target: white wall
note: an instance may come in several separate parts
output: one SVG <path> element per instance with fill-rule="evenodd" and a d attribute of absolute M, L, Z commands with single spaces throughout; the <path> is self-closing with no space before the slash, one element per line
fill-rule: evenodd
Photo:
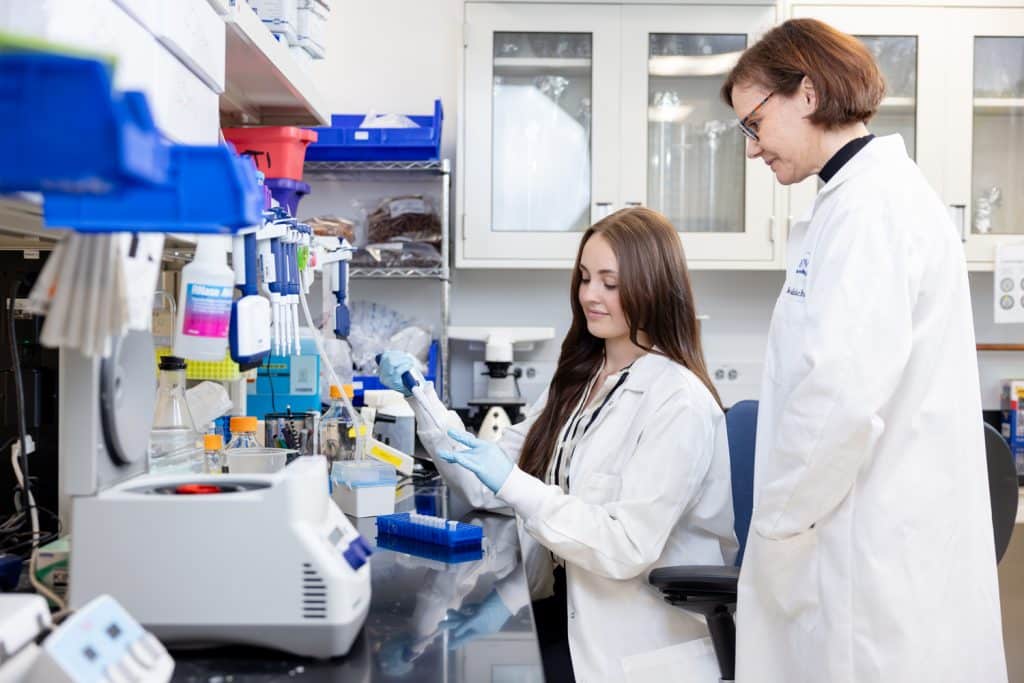
<path fill-rule="evenodd" d="M 454 161 L 464 0 L 334 0 L 329 27 L 328 59 L 314 65 L 314 74 L 332 113 L 394 112 L 428 114 L 436 97 L 444 102 L 443 154 Z M 710 317 L 704 324 L 704 346 L 710 369 L 737 370 L 738 378 L 717 383 L 727 403 L 756 395 L 771 308 L 783 280 L 782 272 L 697 272 L 691 274 L 700 312 Z M 458 325 L 550 325 L 556 327 L 556 338 L 522 354 L 523 361 L 554 361 L 570 319 L 567 271 L 462 270 L 453 273 L 451 323 Z M 439 292 L 437 283 L 356 281 L 351 298 L 377 300 L 434 325 L 438 324 Z M 1024 325 L 994 326 L 991 299 L 992 275 L 976 272 L 971 279 L 978 342 L 1024 342 Z M 998 408 L 1000 378 L 1024 376 L 1024 354 L 982 353 L 980 357 L 984 407 Z M 452 397 L 455 405 L 464 405 L 472 390 L 471 363 L 481 357 L 464 342 L 452 342 Z M 303 215 L 330 212 L 350 214 L 352 193 L 347 188 L 320 183 L 302 205 Z M 390 186 L 351 189 L 383 196 L 391 191 Z"/>

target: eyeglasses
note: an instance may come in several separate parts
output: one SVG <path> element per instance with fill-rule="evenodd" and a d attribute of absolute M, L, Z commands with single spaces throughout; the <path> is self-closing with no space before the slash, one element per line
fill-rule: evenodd
<path fill-rule="evenodd" d="M 766 102 L 771 98 L 775 91 L 772 91 L 752 110 L 742 119 L 738 123 L 739 128 L 746 137 L 755 142 L 759 142 L 759 138 L 757 132 L 751 128 L 748 122 L 753 115 L 761 109 Z"/>

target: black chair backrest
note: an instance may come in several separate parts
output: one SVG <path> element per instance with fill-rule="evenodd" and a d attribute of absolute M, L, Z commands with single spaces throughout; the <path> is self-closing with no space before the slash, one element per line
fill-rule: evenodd
<path fill-rule="evenodd" d="M 1001 560 L 1009 544 L 1015 523 L 1018 505 L 1018 482 L 1012 453 L 1008 444 L 999 432 L 989 424 L 985 424 L 985 440 L 991 508 L 997 562 Z"/>

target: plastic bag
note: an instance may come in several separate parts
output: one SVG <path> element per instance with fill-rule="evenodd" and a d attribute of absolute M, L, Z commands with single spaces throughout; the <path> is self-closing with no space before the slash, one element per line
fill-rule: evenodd
<path fill-rule="evenodd" d="M 204 381 L 186 390 L 186 399 L 197 431 L 206 431 L 206 427 L 220 417 L 228 413 L 233 405 L 227 391 L 221 384 L 210 381 Z"/>
<path fill-rule="evenodd" d="M 425 372 L 431 343 L 431 334 L 425 329 L 415 324 L 404 328 L 392 335 L 389 341 L 389 348 L 404 351 L 415 357 L 421 364 L 420 372 Z"/>
<path fill-rule="evenodd" d="M 364 118 L 359 127 L 362 128 L 420 128 L 418 124 L 407 116 L 400 114 L 376 114 L 372 109 Z"/>
<path fill-rule="evenodd" d="M 327 215 L 306 219 L 304 222 L 309 225 L 315 235 L 340 237 L 345 239 L 351 244 L 355 244 L 355 224 L 351 221 L 340 217 Z"/>
<path fill-rule="evenodd" d="M 352 354 L 352 361 L 357 373 L 367 375 L 377 374 L 378 369 L 375 356 L 383 351 L 394 348 L 407 349 L 423 363 L 428 355 L 423 349 L 422 335 L 414 332 L 407 332 L 400 335 L 406 328 L 417 327 L 427 338 L 426 350 L 429 350 L 430 328 L 404 316 L 391 308 L 375 302 L 357 301 L 351 305 L 351 329 L 349 338 Z M 395 348 L 395 343 L 403 345 Z"/>
<path fill-rule="evenodd" d="M 357 266 L 380 267 L 429 268 L 440 266 L 442 261 L 440 251 L 432 244 L 420 242 L 395 241 L 368 245 L 353 252 L 352 265 Z"/>
<path fill-rule="evenodd" d="M 404 195 L 384 199 L 375 203 L 358 201 L 354 202 L 355 208 L 365 217 L 366 233 L 366 244 L 372 244 L 398 240 L 415 241 L 439 244 L 442 238 L 440 219 L 435 208 L 436 201 L 427 195 Z M 372 211 L 367 208 L 375 205 Z"/>

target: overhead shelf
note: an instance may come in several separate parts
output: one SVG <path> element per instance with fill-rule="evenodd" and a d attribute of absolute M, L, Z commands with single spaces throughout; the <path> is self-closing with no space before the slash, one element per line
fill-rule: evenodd
<path fill-rule="evenodd" d="M 907 96 L 888 96 L 883 99 L 879 107 L 879 113 L 892 113 L 901 114 L 914 112 L 916 107 L 916 98 Z"/>
<path fill-rule="evenodd" d="M 546 72 L 553 71 L 577 74 L 585 74 L 590 72 L 592 68 L 592 60 L 588 58 L 518 58 L 500 57 L 494 59 L 494 70 L 504 75 L 532 75 L 538 72 Z"/>
<path fill-rule="evenodd" d="M 312 77 L 293 56 L 285 43 L 278 42 L 247 3 L 239 3 L 224 17 L 227 27 L 226 54 L 226 88 L 220 99 L 221 122 L 227 125 L 329 125 L 330 115 L 323 99 L 314 84 Z"/>
<path fill-rule="evenodd" d="M 975 97 L 973 101 L 975 113 L 1016 113 L 1024 111 L 1024 98 L 996 97 Z"/>
<path fill-rule="evenodd" d="M 306 161 L 303 167 L 303 175 L 306 179 L 333 180 L 394 180 L 394 174 L 412 174 L 443 175 L 450 174 L 451 166 L 448 158 L 443 160 L 382 162 L 324 161 Z"/>
<path fill-rule="evenodd" d="M 447 275 L 442 268 L 375 267 L 358 266 L 351 266 L 349 272 L 351 279 L 382 279 L 399 278 L 432 279 L 442 280 L 447 279 Z"/>

